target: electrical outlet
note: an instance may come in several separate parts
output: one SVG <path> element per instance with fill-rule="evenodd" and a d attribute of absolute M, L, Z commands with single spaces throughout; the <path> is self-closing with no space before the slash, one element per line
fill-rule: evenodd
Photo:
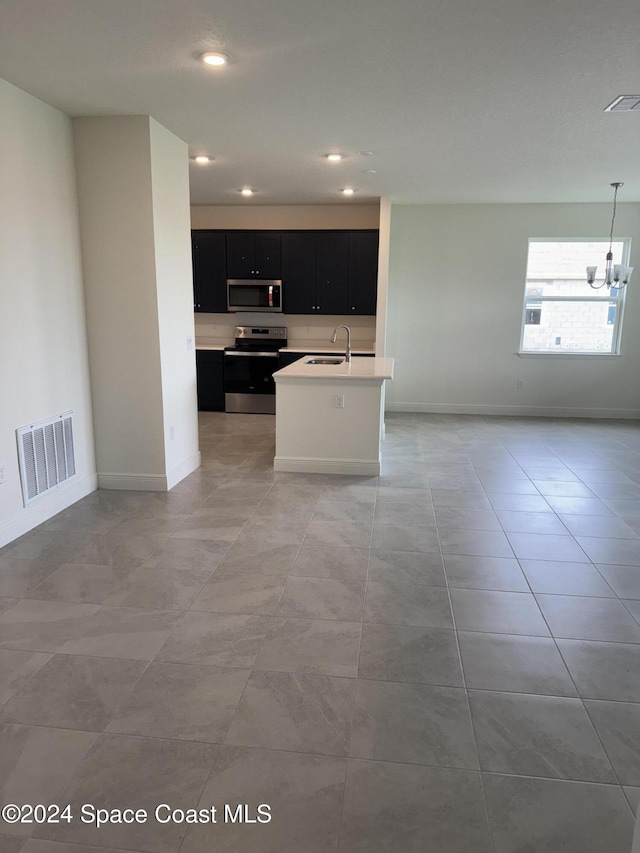
<path fill-rule="evenodd" d="M 4 463 L 0 463 L 0 484 L 4 483 L 6 479 L 6 467 Z"/>
<path fill-rule="evenodd" d="M 169 430 L 169 439 L 174 441 L 175 437 L 175 429 L 174 425 L 170 425 Z"/>
<path fill-rule="evenodd" d="M 189 351 L 193 350 L 193 338 L 192 336 L 188 336 L 187 335 L 186 340 L 187 351 Z"/>
<path fill-rule="evenodd" d="M 339 395 L 335 395 L 335 407 L 338 408 L 344 408 L 345 406 L 345 395 L 341 394 L 337 394 Z"/>
<path fill-rule="evenodd" d="M 310 326 L 308 323 L 305 327 L 305 331 L 307 334 L 310 333 Z"/>
<path fill-rule="evenodd" d="M 519 389 L 523 389 L 524 387 L 524 380 L 520 379 L 518 379 L 517 382 L 517 388 Z"/>

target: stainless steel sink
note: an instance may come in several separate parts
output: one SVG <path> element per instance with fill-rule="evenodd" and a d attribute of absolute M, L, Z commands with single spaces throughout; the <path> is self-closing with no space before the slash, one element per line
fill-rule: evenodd
<path fill-rule="evenodd" d="M 344 362 L 344 358 L 314 358 L 306 361 L 305 360 L 305 364 L 318 365 L 338 365 Z"/>

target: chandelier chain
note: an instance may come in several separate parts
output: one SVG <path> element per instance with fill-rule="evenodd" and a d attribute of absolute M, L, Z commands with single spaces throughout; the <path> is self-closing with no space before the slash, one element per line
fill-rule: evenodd
<path fill-rule="evenodd" d="M 613 209 L 610 233 L 610 243 L 609 250 L 611 253 L 612 249 L 613 235 L 617 204 L 617 195 L 619 186 L 615 184 L 614 189 Z"/>

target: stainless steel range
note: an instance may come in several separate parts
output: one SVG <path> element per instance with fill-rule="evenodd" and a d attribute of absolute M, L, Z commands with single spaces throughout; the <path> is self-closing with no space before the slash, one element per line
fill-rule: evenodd
<path fill-rule="evenodd" d="M 225 412 L 269 414 L 275 414 L 275 383 L 272 377 L 274 372 L 278 369 L 278 350 L 287 346 L 287 327 L 237 326 L 235 330 L 235 345 L 225 348 L 224 361 Z"/>

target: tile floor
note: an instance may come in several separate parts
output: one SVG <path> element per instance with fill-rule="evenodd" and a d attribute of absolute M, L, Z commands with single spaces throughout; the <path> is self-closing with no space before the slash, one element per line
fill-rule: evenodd
<path fill-rule="evenodd" d="M 640 790 L 640 430 L 637 423 L 410 415 L 388 415 L 383 472 L 379 478 L 273 474 L 273 418 L 210 414 L 201 416 L 202 467 L 168 494 L 97 492 L 0 552 L 0 774 L 4 802 L 72 804 L 73 823 L 0 826 L 0 848 L 8 853 L 158 853 L 228 851 L 259 853 L 628 853 Z M 83 803 L 106 808 L 205 808 L 227 804 L 271 805 L 272 823 L 195 825 L 180 822 L 95 826 L 78 818 Z"/>

